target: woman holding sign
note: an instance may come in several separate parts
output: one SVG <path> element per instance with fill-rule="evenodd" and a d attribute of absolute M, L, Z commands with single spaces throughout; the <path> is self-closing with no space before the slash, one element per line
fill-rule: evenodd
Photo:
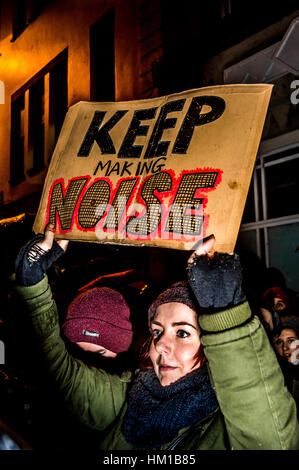
<path fill-rule="evenodd" d="M 279 365 L 263 328 L 257 318 L 253 317 L 241 287 L 241 269 L 237 255 L 213 252 L 214 238 L 209 239 L 190 257 L 187 270 L 189 282 L 178 283 L 165 291 L 154 301 L 149 310 L 150 339 L 148 353 L 153 367 L 140 372 L 124 371 L 121 375 L 109 374 L 102 369 L 89 368 L 69 355 L 60 334 L 56 307 L 44 272 L 51 262 L 66 249 L 67 241 L 54 241 L 54 233 L 47 229 L 44 237 L 24 248 L 17 260 L 14 288 L 25 303 L 50 370 L 67 403 L 80 422 L 100 431 L 106 431 L 106 436 L 99 445 L 100 449 L 119 450 L 142 449 L 170 450 L 175 449 L 193 450 L 200 449 L 299 449 L 299 431 L 294 400 L 286 389 Z M 29 265 L 28 254 L 36 243 L 41 251 Z"/>

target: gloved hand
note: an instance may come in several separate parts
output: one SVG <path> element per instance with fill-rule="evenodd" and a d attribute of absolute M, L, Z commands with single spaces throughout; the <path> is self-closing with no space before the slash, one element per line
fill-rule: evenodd
<path fill-rule="evenodd" d="M 213 247 L 215 243 L 215 238 L 213 237 L 199 247 L 188 260 L 187 272 L 189 283 L 196 297 L 202 312 L 203 313 L 215 312 L 220 309 L 229 308 L 244 302 L 246 298 L 242 290 L 242 272 L 239 258 L 237 254 L 230 255 L 226 253 L 212 252 Z"/>
<path fill-rule="evenodd" d="M 42 280 L 47 270 L 65 251 L 68 244 L 68 240 L 60 240 L 56 242 L 54 239 L 53 225 L 48 225 L 45 231 L 45 235 L 39 234 L 37 235 L 24 246 L 21 249 L 15 261 L 15 266 L 16 280 L 20 285 L 27 286 L 33 285 Z"/>

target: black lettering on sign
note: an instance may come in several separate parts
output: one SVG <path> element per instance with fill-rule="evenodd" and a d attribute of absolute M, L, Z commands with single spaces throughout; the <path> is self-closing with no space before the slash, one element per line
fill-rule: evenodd
<path fill-rule="evenodd" d="M 93 174 L 95 175 L 98 171 L 100 169 L 101 171 L 105 170 L 105 176 L 110 176 L 111 173 L 116 172 L 118 176 L 123 176 L 125 172 L 129 177 L 132 174 L 130 168 L 134 163 L 134 162 L 123 161 L 122 163 L 117 162 L 116 161 L 112 167 L 111 168 L 112 162 L 113 161 L 109 160 L 105 163 L 105 164 L 101 161 L 100 160 Z"/>
<path fill-rule="evenodd" d="M 172 179 L 170 174 L 166 172 L 161 172 L 150 177 L 144 183 L 141 189 L 141 193 L 140 194 L 146 205 L 146 212 L 142 217 L 131 216 L 127 223 L 127 233 L 138 235 L 148 235 L 154 232 L 158 227 L 161 221 L 162 212 L 161 203 L 157 196 L 153 193 L 157 190 L 159 192 L 167 191 L 171 190 L 172 184 Z"/>
<path fill-rule="evenodd" d="M 111 160 L 108 160 L 105 164 L 100 160 L 93 174 L 93 175 L 97 175 L 96 174 L 100 168 L 100 171 L 102 171 L 107 167 L 105 176 L 107 176 L 107 174 L 110 170 L 111 164 Z"/>
<path fill-rule="evenodd" d="M 114 163 L 111 169 L 108 169 L 110 170 L 106 172 L 106 175 L 109 176 L 114 172 L 118 176 L 119 176 L 120 170 L 120 163 L 118 162 L 114 162 Z"/>
<path fill-rule="evenodd" d="M 186 154 L 196 126 L 207 124 L 218 119 L 223 113 L 225 109 L 225 102 L 222 98 L 215 96 L 199 96 L 192 99 L 190 106 L 187 112 L 178 134 L 171 153 L 178 154 Z M 211 107 L 211 112 L 201 114 L 201 110 L 204 105 L 207 105 Z"/>
<path fill-rule="evenodd" d="M 150 160 L 148 163 L 144 161 L 139 161 L 137 167 L 136 172 L 136 176 L 138 175 L 147 174 L 151 172 L 156 173 L 160 172 L 165 165 L 167 159 L 164 157 L 162 157 L 157 160 Z M 160 162 L 164 161 L 163 162 L 163 163 Z"/>
<path fill-rule="evenodd" d="M 56 228 L 57 218 L 57 214 L 60 222 L 61 230 L 63 231 L 71 229 L 73 220 L 73 216 L 79 197 L 88 178 L 82 178 L 78 179 L 71 180 L 68 186 L 66 193 L 64 198 L 62 182 L 54 183 L 51 195 L 48 211 L 48 223 L 52 223 Z"/>
<path fill-rule="evenodd" d="M 122 170 L 120 174 L 121 178 L 123 176 L 125 172 L 129 175 L 131 175 L 132 174 L 130 170 L 129 169 L 133 164 L 133 162 L 129 162 L 125 161 L 124 163 L 123 161 L 123 165 Z"/>
<path fill-rule="evenodd" d="M 154 118 L 156 113 L 157 108 L 148 108 L 150 109 L 139 110 L 135 111 L 131 123 L 120 148 L 118 155 L 119 158 L 138 158 L 141 156 L 143 145 L 133 145 L 135 140 L 137 136 L 146 136 L 148 132 L 149 125 L 140 125 L 141 120 L 149 120 Z"/>
<path fill-rule="evenodd" d="M 113 229 L 117 230 L 121 219 L 131 195 L 134 188 L 139 178 L 131 178 L 133 179 L 124 180 L 120 182 L 118 189 L 113 201 L 111 208 L 106 218 L 104 228 Z"/>
<path fill-rule="evenodd" d="M 204 173 L 196 173 L 184 174 L 182 178 L 173 203 L 170 208 L 168 218 L 166 224 L 165 231 L 177 233 L 185 235 L 195 235 L 199 236 L 201 234 L 203 219 L 203 215 L 201 214 L 192 213 L 192 211 L 200 211 L 203 203 L 203 198 L 198 198 L 194 197 L 195 193 L 198 188 L 213 188 L 217 178 L 218 172 L 206 172 Z"/>
<path fill-rule="evenodd" d="M 109 202 L 110 196 L 110 187 L 108 182 L 104 180 L 98 180 L 93 183 L 87 190 L 84 195 L 82 199 L 78 213 L 78 222 L 80 226 L 84 229 L 90 229 L 94 227 L 99 221 L 102 217 L 106 209 Z"/>
<path fill-rule="evenodd" d="M 166 118 L 169 113 L 182 110 L 184 106 L 186 99 L 181 99 L 167 103 L 163 106 L 162 106 L 151 136 L 145 153 L 144 158 L 152 158 L 167 155 L 168 148 L 171 141 L 160 141 L 164 130 L 174 128 L 176 124 L 177 118 Z"/>
<path fill-rule="evenodd" d="M 111 130 L 120 120 L 128 111 L 124 110 L 125 111 L 116 111 L 114 115 L 101 127 L 102 122 L 105 115 L 107 111 L 95 111 L 92 121 L 82 143 L 77 156 L 80 157 L 87 157 L 91 150 L 95 141 L 98 145 L 103 155 L 104 154 L 115 154 L 116 152 L 113 142 L 109 134 Z"/>

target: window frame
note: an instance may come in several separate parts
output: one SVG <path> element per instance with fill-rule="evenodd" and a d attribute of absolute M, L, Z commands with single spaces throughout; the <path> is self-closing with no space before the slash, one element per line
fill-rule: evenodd
<path fill-rule="evenodd" d="M 251 222 L 241 223 L 240 232 L 251 231 L 255 231 L 257 252 L 258 257 L 264 260 L 266 267 L 270 267 L 270 257 L 268 229 L 272 227 L 276 227 L 295 223 L 299 223 L 299 212 L 291 215 L 272 218 L 268 218 L 268 206 L 266 186 L 266 177 L 265 172 L 267 167 L 279 164 L 299 158 L 299 145 L 298 143 L 299 131 L 293 131 L 288 134 L 282 135 L 264 142 L 260 148 L 253 173 L 252 181 L 254 198 L 255 214 L 255 220 Z M 290 155 L 276 159 L 277 155 L 287 151 L 295 151 Z M 261 172 L 260 177 L 261 191 L 259 191 L 258 184 L 259 184 L 257 171 Z M 268 158 L 272 156 L 276 158 L 272 160 Z M 290 138 L 289 143 L 285 142 Z M 261 198 L 261 204 L 258 202 Z M 265 162 L 265 157 L 268 160 Z"/>
<path fill-rule="evenodd" d="M 47 119 L 44 125 L 44 146 L 43 161 L 39 161 L 37 165 L 35 165 L 36 161 L 32 156 L 32 165 L 30 168 L 26 168 L 30 161 L 30 156 L 33 150 L 29 141 L 30 135 L 30 125 L 29 121 L 30 117 L 30 112 L 29 95 L 35 85 L 41 80 L 45 80 L 47 74 L 51 75 L 51 72 L 64 61 L 66 62 L 66 82 L 68 78 L 68 48 L 66 48 L 58 55 L 14 93 L 11 95 L 11 113 L 15 103 L 24 95 L 25 106 L 24 104 L 26 125 L 24 138 L 25 142 L 23 160 L 24 174 L 22 178 L 15 177 L 16 173 L 14 169 L 15 156 L 13 153 L 14 149 L 14 145 L 12 141 L 13 120 L 11 115 L 11 125 L 10 170 L 10 178 L 9 183 L 11 187 L 15 187 L 29 178 L 33 177 L 43 172 L 49 162 L 50 155 L 46 155 L 53 149 L 49 147 L 49 142 L 46 143 L 46 134 L 49 130 L 50 124 L 50 116 L 47 115 Z M 68 107 L 67 86 L 67 82 L 66 85 L 66 112 Z M 44 105 L 50 108 L 50 102 Z M 50 93 L 47 100 L 50 101 Z M 56 140 L 57 136 L 53 136 Z M 47 150 L 45 147 L 47 144 Z M 45 118 L 45 113 L 43 115 Z"/>

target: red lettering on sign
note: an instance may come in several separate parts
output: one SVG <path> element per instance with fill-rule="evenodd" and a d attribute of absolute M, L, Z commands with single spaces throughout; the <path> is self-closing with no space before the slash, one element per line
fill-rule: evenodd
<path fill-rule="evenodd" d="M 89 185 L 90 176 L 71 178 L 65 188 L 63 178 L 54 181 L 49 192 L 47 211 L 47 223 L 51 222 L 60 233 L 66 233 L 71 231 L 74 224 L 81 232 L 96 231 L 98 238 L 105 239 L 105 232 L 109 238 L 127 238 L 135 240 L 171 239 L 185 241 L 194 241 L 206 236 L 209 219 L 209 215 L 205 213 L 208 200 L 207 192 L 215 190 L 222 180 L 222 169 L 203 168 L 190 171 L 184 170 L 177 178 L 173 170 L 165 170 L 149 175 L 142 180 L 140 176 L 119 179 L 114 190 L 111 180 L 106 177 L 94 179 Z"/>

